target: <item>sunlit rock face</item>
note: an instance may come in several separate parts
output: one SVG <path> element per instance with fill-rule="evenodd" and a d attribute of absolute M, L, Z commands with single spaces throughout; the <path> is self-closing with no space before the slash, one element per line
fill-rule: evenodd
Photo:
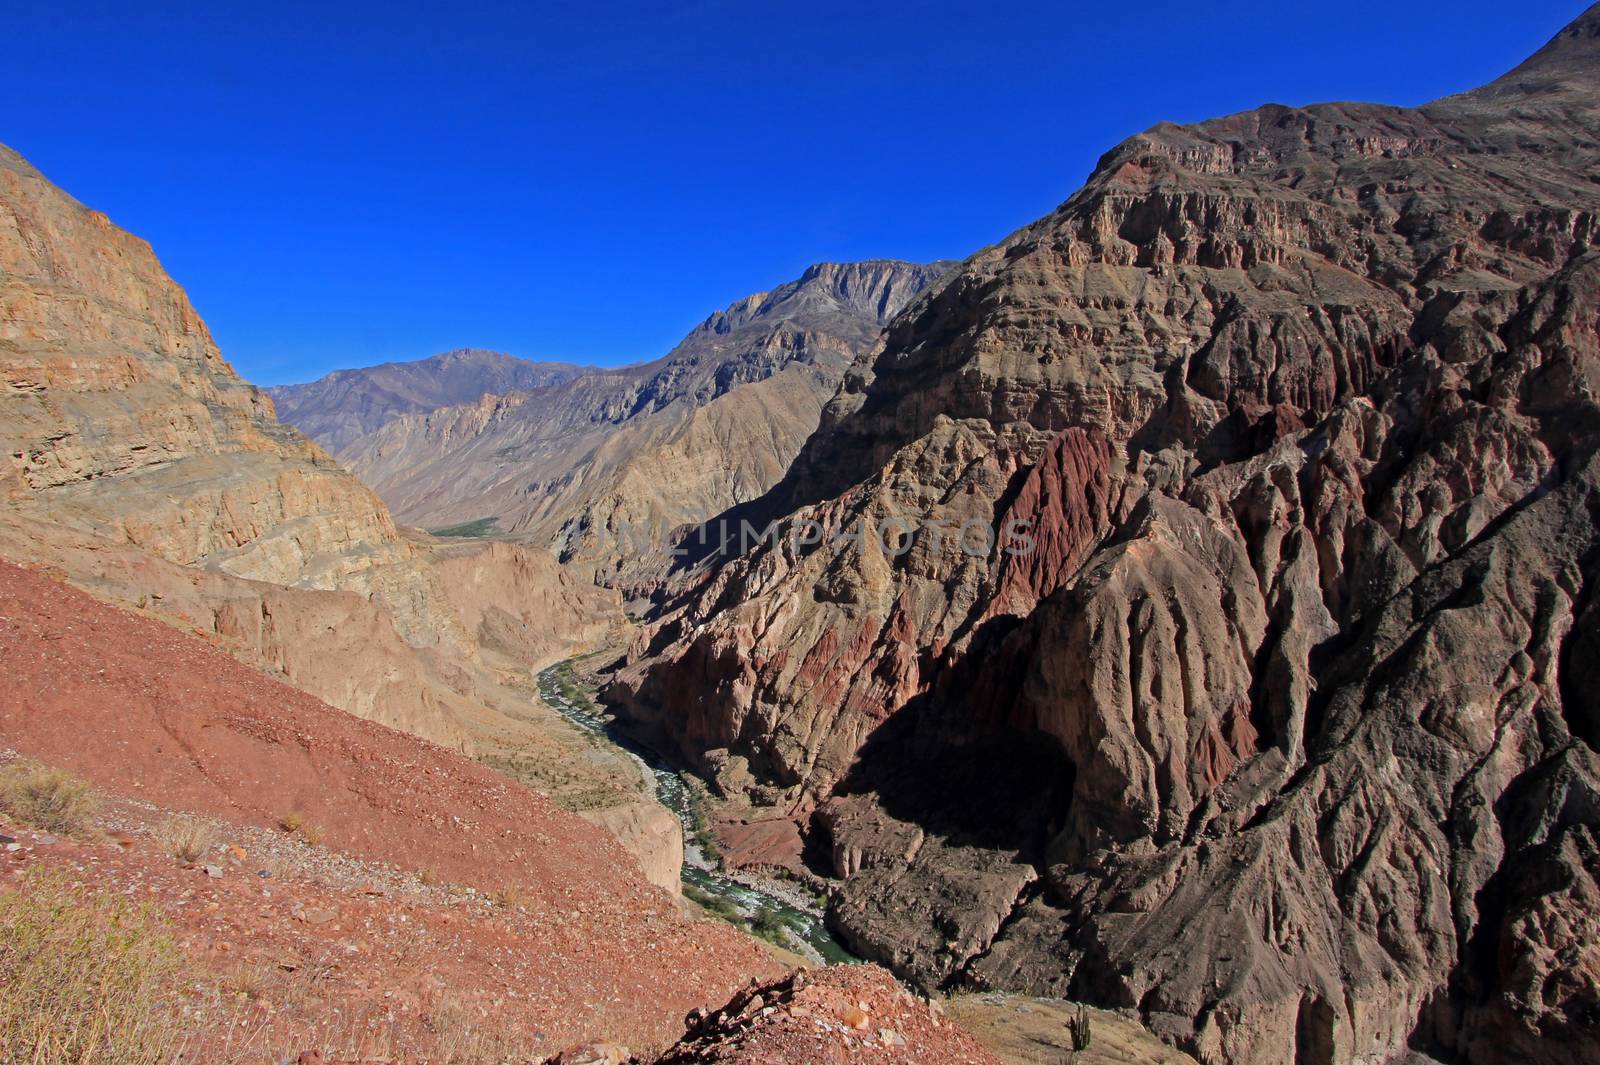
<path fill-rule="evenodd" d="M 1596 1060 L 1600 975 L 1594 904 L 1600 872 L 1600 672 L 1592 665 L 1600 567 L 1600 251 L 1600 10 L 1592 10 L 1520 68 L 1485 88 L 1414 110 L 1376 105 L 1272 106 L 1191 127 L 1161 125 L 1118 146 L 1060 209 L 977 256 L 892 321 L 883 351 L 850 373 L 784 481 L 744 514 L 829 530 L 688 568 L 610 687 L 612 701 L 748 799 L 787 811 L 806 828 L 814 865 L 840 878 L 833 922 L 860 951 L 923 983 L 1009 988 L 1135 1009 L 1160 1036 L 1211 1063 L 1389 1061 L 1415 1042 L 1481 1063 Z M 973 552 L 927 528 L 998 527 L 1013 517 L 1035 530 L 1032 553 Z M 909 544 L 830 534 L 865 522 L 923 529 Z"/>
<path fill-rule="evenodd" d="M 402 553 L 393 524 L 377 499 L 306 438 L 278 422 L 269 399 L 228 367 L 185 294 L 168 278 L 148 245 L 67 196 L 9 149 L 0 147 L 0 367 L 5 389 L 0 417 L 5 462 L 3 492 L 11 507 L 132 544 L 177 563 L 211 565 L 242 576 L 289 583 L 313 573 L 329 575 Z"/>
<path fill-rule="evenodd" d="M 307 438 L 277 420 L 271 400 L 232 371 L 182 290 L 166 275 L 149 246 L 67 195 L 9 149 L 0 145 L 0 556 L 49 566 L 105 597 L 140 606 L 219 641 L 244 659 L 345 710 L 462 750 L 473 746 L 463 721 L 481 715 L 494 672 L 480 667 L 484 647 L 528 665 L 548 661 L 603 634 L 616 610 L 615 598 L 569 578 L 549 553 L 508 544 L 448 546 L 418 544 L 401 536 L 383 502 Z"/>

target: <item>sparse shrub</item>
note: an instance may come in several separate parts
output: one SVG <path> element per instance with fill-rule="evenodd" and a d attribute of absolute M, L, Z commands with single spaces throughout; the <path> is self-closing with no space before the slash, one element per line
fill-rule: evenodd
<path fill-rule="evenodd" d="M 48 832 L 75 835 L 87 833 L 98 808 L 98 803 L 86 782 L 63 770 L 49 767 L 29 759 L 19 759 L 0 767 L 0 810 L 17 820 Z"/>
<path fill-rule="evenodd" d="M 725 898 L 714 895 L 692 884 L 684 884 L 683 893 L 687 899 L 719 919 L 738 925 L 744 925 L 743 917 L 737 908 Z"/>
<path fill-rule="evenodd" d="M 156 833 L 157 838 L 170 855 L 187 864 L 197 862 L 213 848 L 217 841 L 215 829 L 209 821 L 191 814 L 180 814 L 169 815 L 158 827 Z"/>
<path fill-rule="evenodd" d="M 272 981 L 273 973 L 269 967 L 261 964 L 241 964 L 228 973 L 222 985 L 235 994 L 253 1001 L 261 999 Z"/>
<path fill-rule="evenodd" d="M 712 830 L 707 812 L 708 796 L 700 782 L 684 774 L 683 780 L 689 807 L 690 833 L 702 855 L 718 869 L 724 868 L 724 859 Z"/>
<path fill-rule="evenodd" d="M 303 841 L 314 846 L 320 844 L 323 838 L 323 833 L 320 827 L 310 823 L 302 812 L 295 810 L 283 815 L 279 820 L 278 825 L 281 830 L 291 835 L 297 836 Z"/>
<path fill-rule="evenodd" d="M 183 1029 L 172 1003 L 181 967 L 175 943 L 149 911 L 121 898 L 92 895 L 59 875 L 32 875 L 9 890 L 0 890 L 0 1060 L 57 1065 L 161 1065 L 177 1057 Z"/>

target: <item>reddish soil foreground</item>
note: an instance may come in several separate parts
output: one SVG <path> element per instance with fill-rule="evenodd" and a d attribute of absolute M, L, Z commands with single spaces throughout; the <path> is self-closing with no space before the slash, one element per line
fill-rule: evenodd
<path fill-rule="evenodd" d="M 998 1060 L 942 1017 L 936 1008 L 906 993 L 883 969 L 867 965 L 832 967 L 812 973 L 799 972 L 773 983 L 745 990 L 715 1015 L 691 1017 L 691 1033 L 657 1065 L 696 1065 L 715 1062 L 730 1065 L 844 1065 L 856 1062 L 880 1062 L 886 1065 L 1001 1065 Z"/>
<path fill-rule="evenodd" d="M 674 1042 L 689 1009 L 721 1003 L 753 977 L 773 978 L 781 971 L 753 942 L 718 923 L 690 920 L 665 893 L 651 887 L 615 840 L 521 786 L 433 744 L 352 717 L 249 669 L 192 635 L 100 602 L 41 573 L 0 561 L 0 745 L 75 772 L 110 794 L 104 841 L 53 840 L 11 826 L 20 843 L 0 853 L 0 874 L 9 882 L 28 868 L 61 868 L 94 888 L 152 899 L 200 971 L 240 973 L 254 1007 L 229 1021 L 235 1030 L 260 1031 L 268 1012 L 279 1038 L 301 1021 L 307 1046 L 360 1052 L 359 1027 L 375 1032 L 373 1048 L 438 1047 L 442 1026 L 516 1034 L 516 1043 L 552 1053 L 586 1040 L 604 1039 L 647 1052 Z M 217 859 L 186 866 L 156 841 L 166 809 L 218 818 Z M 330 1035 L 331 1018 L 353 1031 Z M 292 840 L 281 825 L 304 825 Z"/>

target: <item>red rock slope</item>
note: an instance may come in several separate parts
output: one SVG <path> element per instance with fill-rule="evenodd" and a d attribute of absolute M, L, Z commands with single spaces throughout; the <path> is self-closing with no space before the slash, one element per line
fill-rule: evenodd
<path fill-rule="evenodd" d="M 752 976 L 770 976 L 776 969 L 753 943 L 721 925 L 686 919 L 664 892 L 650 886 L 615 839 L 521 786 L 440 747 L 351 716 L 250 670 L 201 640 L 146 618 L 112 608 L 38 572 L 0 561 L 0 745 L 74 771 L 110 793 L 217 818 L 266 839 L 288 814 L 321 832 L 323 865 L 354 868 L 354 887 L 341 893 L 339 875 L 274 881 L 276 900 L 257 898 L 257 871 L 247 863 L 217 881 L 166 860 L 146 869 L 135 860 L 148 848 L 80 855 L 113 890 L 138 883 L 187 930 L 197 951 L 282 957 L 308 912 L 330 913 L 358 967 L 376 966 L 365 984 L 373 993 L 405 987 L 409 978 L 444 980 L 478 1007 L 559 1047 L 588 1037 L 662 1046 L 677 1036 L 686 1010 L 721 1001 Z M 426 879 L 512 894 L 515 903 L 494 908 L 458 889 L 441 902 L 429 888 L 404 905 L 359 890 L 361 880 L 394 880 L 402 870 L 430 872 Z M 377 932 L 398 922 L 412 928 L 408 949 L 389 952 Z M 72 843 L 37 847 L 42 860 L 66 861 Z M 339 940 L 325 928 L 315 938 Z"/>

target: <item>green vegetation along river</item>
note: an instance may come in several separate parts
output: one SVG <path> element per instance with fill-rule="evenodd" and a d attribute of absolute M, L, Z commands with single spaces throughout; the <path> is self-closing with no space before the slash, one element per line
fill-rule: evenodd
<path fill-rule="evenodd" d="M 607 741 L 638 761 L 652 778 L 658 800 L 678 817 L 684 829 L 684 857 L 682 878 L 686 895 L 724 918 L 775 940 L 816 962 L 850 962 L 858 960 L 827 930 L 821 904 L 805 899 L 805 888 L 762 884 L 753 878 L 737 878 L 722 871 L 719 860 L 707 853 L 700 841 L 698 805 L 702 786 L 620 732 L 614 719 L 598 707 L 567 661 L 540 671 L 536 679 L 542 701 L 575 725 Z"/>

